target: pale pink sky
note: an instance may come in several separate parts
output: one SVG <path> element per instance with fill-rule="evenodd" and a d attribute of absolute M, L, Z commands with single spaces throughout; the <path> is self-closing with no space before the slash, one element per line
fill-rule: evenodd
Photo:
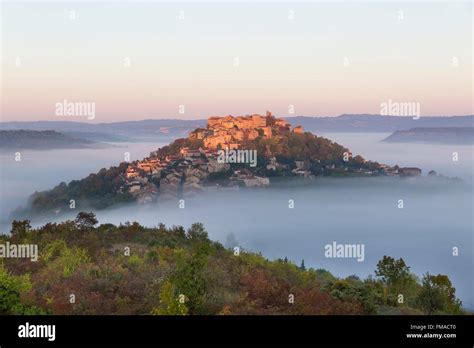
<path fill-rule="evenodd" d="M 97 122 L 152 118 L 203 118 L 210 115 L 245 114 L 270 110 L 279 116 L 288 116 L 289 105 L 294 105 L 295 115 L 333 116 L 345 113 L 380 113 L 380 103 L 388 101 L 420 103 L 421 115 L 461 115 L 473 113 L 472 86 L 472 3 L 377 4 L 373 3 L 354 4 L 338 3 L 305 3 L 294 5 L 279 3 L 229 4 L 175 4 L 166 3 L 65 5 L 61 4 L 3 4 L 2 81 L 2 121 L 53 120 L 89 121 L 83 116 L 55 116 L 55 104 L 62 101 L 95 103 Z M 184 114 L 179 113 L 180 105 L 184 105 Z"/>

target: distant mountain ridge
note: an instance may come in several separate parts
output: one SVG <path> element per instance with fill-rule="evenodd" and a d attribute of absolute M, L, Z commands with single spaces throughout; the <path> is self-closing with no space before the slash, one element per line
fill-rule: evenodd
<path fill-rule="evenodd" d="M 94 140 L 105 141 L 111 135 L 118 137 L 118 141 L 153 141 L 158 137 L 171 140 L 177 137 L 185 137 L 196 128 L 206 127 L 207 119 L 186 120 L 170 119 L 147 119 L 147 120 L 104 123 L 90 123 L 70 121 L 43 121 L 21 122 L 0 122 L 0 129 L 5 130 L 23 129 L 38 130 L 54 130 L 58 132 L 79 132 L 95 134 Z M 307 130 L 315 133 L 348 132 L 383 132 L 390 133 L 400 130 L 406 130 L 418 127 L 474 127 L 474 115 L 456 116 L 421 117 L 416 120 L 411 117 L 399 116 L 387 116 L 363 114 L 355 115 L 344 114 L 336 117 L 315 117 L 305 116 L 285 117 L 285 119 L 293 125 L 301 125 Z"/>
<path fill-rule="evenodd" d="M 186 136 L 189 132 L 206 124 L 206 120 L 194 120 L 159 119 L 151 120 L 130 121 L 106 123 L 92 123 L 69 121 L 42 121 L 20 122 L 4 122 L 0 123 L 0 129 L 5 130 L 25 129 L 36 130 L 49 130 L 53 129 L 57 132 L 83 134 L 85 138 L 89 138 L 98 141 L 154 141 L 158 137 L 172 139 L 179 137 Z M 116 140 L 109 140 L 112 135 Z"/>
<path fill-rule="evenodd" d="M 341 115 L 337 117 L 309 117 L 305 116 L 289 117 L 286 119 L 291 123 L 302 125 L 305 129 L 316 133 L 345 132 L 394 132 L 398 130 L 406 130 L 417 127 L 474 127 L 474 115 L 458 116 L 420 117 L 418 120 L 411 117 L 401 116 L 387 116 L 363 114 L 364 115 Z"/>
<path fill-rule="evenodd" d="M 92 148 L 108 146 L 108 145 L 84 139 L 73 137 L 51 130 L 40 131 L 19 129 L 21 130 L 0 130 L 0 149 L 35 149 L 39 150 L 52 149 L 77 148 Z"/>
<path fill-rule="evenodd" d="M 421 128 L 414 128 L 407 130 L 396 131 L 388 137 L 383 140 L 384 142 L 407 143 L 423 143 L 446 144 L 456 144 L 467 145 L 474 144 L 474 127 L 455 127 L 425 128 L 419 127 Z"/>

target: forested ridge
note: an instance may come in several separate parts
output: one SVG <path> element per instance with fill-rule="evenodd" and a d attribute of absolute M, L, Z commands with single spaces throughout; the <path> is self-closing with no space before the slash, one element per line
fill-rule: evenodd
<path fill-rule="evenodd" d="M 157 227 L 145 227 L 135 222 L 118 225 L 99 224 L 94 214 L 81 212 L 75 220 L 47 224 L 38 228 L 31 228 L 29 221 L 13 221 L 10 235 L 0 236 L 0 245 L 13 244 L 33 244 L 38 246 L 39 257 L 36 262 L 23 258 L 0 258 L 0 314 L 93 314 L 180 315 L 285 314 L 322 315 L 345 314 L 462 314 L 461 303 L 456 297 L 455 290 L 447 275 L 433 275 L 426 273 L 421 280 L 412 273 L 403 260 L 386 256 L 375 266 L 375 275 L 364 280 L 354 276 L 339 278 L 322 269 L 305 268 L 304 261 L 293 262 L 282 255 L 281 259 L 270 261 L 260 254 L 241 249 L 228 248 L 210 239 L 203 225 L 195 222 L 188 230 L 179 226 L 167 227 L 160 223 Z"/>

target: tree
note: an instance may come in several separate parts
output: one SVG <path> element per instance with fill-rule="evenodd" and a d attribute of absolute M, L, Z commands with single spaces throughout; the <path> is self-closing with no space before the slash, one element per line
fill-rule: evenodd
<path fill-rule="evenodd" d="M 395 284 L 402 279 L 406 278 L 410 275 L 409 268 L 405 263 L 403 259 L 401 258 L 397 260 L 393 258 L 388 256 L 384 256 L 382 260 L 377 263 L 377 268 L 374 273 L 383 280 L 382 281 L 388 285 L 389 287 Z"/>
<path fill-rule="evenodd" d="M 410 300 L 414 300 L 415 296 L 416 288 L 418 288 L 416 277 L 410 273 L 409 268 L 402 258 L 396 260 L 393 258 L 385 255 L 377 264 L 377 268 L 375 271 L 376 276 L 380 277 L 385 286 L 383 289 L 383 302 L 395 306 L 406 303 L 404 300 L 402 303 L 398 302 L 398 296 L 402 294 Z"/>
<path fill-rule="evenodd" d="M 209 241 L 208 236 L 208 234 L 205 229 L 202 223 L 193 223 L 187 232 L 187 238 L 193 241 L 196 241 L 205 242 Z"/>
<path fill-rule="evenodd" d="M 301 270 L 305 271 L 306 269 L 304 261 L 304 259 L 302 259 L 300 267 Z"/>
<path fill-rule="evenodd" d="M 61 270 L 62 275 L 65 277 L 71 276 L 80 265 L 91 262 L 91 259 L 86 250 L 75 246 L 69 247 L 64 240 L 57 239 L 45 246 L 44 251 L 42 255 L 42 259 L 47 262 L 47 266 L 51 271 L 55 269 Z"/>
<path fill-rule="evenodd" d="M 31 290 L 32 286 L 29 274 L 18 276 L 12 275 L 6 270 L 2 264 L 0 264 L 0 314 L 5 315 L 32 315 L 45 314 L 47 313 L 40 308 L 22 303 L 21 299 L 22 295 Z"/>
<path fill-rule="evenodd" d="M 91 212 L 89 213 L 83 212 L 79 212 L 76 217 L 75 222 L 77 227 L 81 230 L 88 230 L 93 228 L 98 222 L 95 215 Z"/>
<path fill-rule="evenodd" d="M 422 289 L 417 299 L 417 304 L 428 314 L 433 314 L 439 312 L 443 312 L 453 314 L 457 314 L 461 313 L 461 306 L 462 304 L 460 300 L 455 297 L 455 289 L 447 276 L 439 274 L 435 276 L 427 273 L 423 276 L 422 283 Z"/>
<path fill-rule="evenodd" d="M 185 315 L 188 313 L 188 309 L 185 304 L 181 302 L 177 296 L 176 296 L 174 291 L 173 286 L 168 280 L 162 286 L 159 297 L 160 297 L 160 306 L 152 310 L 151 314 L 156 315 Z"/>
<path fill-rule="evenodd" d="M 207 243 L 197 243 L 191 247 L 190 252 L 182 251 L 176 253 L 177 258 L 175 271 L 172 276 L 171 279 L 177 291 L 185 296 L 187 300 L 187 307 L 191 314 L 202 314 L 204 300 L 206 295 L 207 283 L 204 277 L 204 271 L 208 262 L 211 246 Z"/>
<path fill-rule="evenodd" d="M 11 229 L 11 233 L 13 236 L 17 236 L 19 238 L 23 238 L 26 234 L 31 228 L 30 220 L 13 220 Z"/>

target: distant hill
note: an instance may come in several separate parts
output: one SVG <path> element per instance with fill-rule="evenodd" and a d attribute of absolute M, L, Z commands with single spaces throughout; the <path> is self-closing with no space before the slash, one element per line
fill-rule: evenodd
<path fill-rule="evenodd" d="M 50 149 L 73 148 L 90 148 L 108 146 L 105 144 L 97 143 L 89 140 L 73 137 L 51 130 L 40 131 L 30 130 L 0 130 L 0 149 Z"/>
<path fill-rule="evenodd" d="M 309 117 L 305 116 L 289 117 L 286 118 L 290 123 L 302 125 L 305 130 L 315 133 L 346 132 L 394 132 L 398 130 L 407 130 L 420 127 L 426 128 L 437 127 L 474 127 L 474 115 L 460 116 L 421 117 L 415 120 L 411 117 L 399 116 L 366 115 L 343 115 L 336 117 Z"/>
<path fill-rule="evenodd" d="M 455 144 L 465 144 L 467 145 L 474 144 L 474 127 L 444 127 L 442 128 L 414 128 L 407 130 L 396 131 L 388 137 L 383 140 L 385 142 L 410 143 L 416 142 L 421 143 Z"/>
<path fill-rule="evenodd" d="M 5 130 L 27 129 L 32 130 L 54 130 L 61 133 L 78 135 L 79 137 L 103 142 L 126 141 L 156 141 L 158 137 L 161 140 L 171 140 L 180 137 L 186 137 L 193 129 L 206 126 L 206 120 L 190 120 L 162 119 L 160 120 L 147 120 L 104 123 L 85 123 L 69 121 L 43 121 L 21 122 L 6 122 L 0 123 L 0 129 Z"/>
<path fill-rule="evenodd" d="M 211 117 L 206 128 L 197 128 L 186 137 L 177 139 L 153 152 L 141 161 L 123 162 L 116 166 L 101 170 L 82 179 L 60 184 L 48 191 L 36 192 L 30 196 L 27 207 L 16 210 L 14 216 L 25 216 L 57 214 L 65 211 L 69 206 L 70 197 L 75 197 L 77 209 L 103 209 L 113 206 L 134 202 L 146 204 L 180 198 L 223 187 L 234 189 L 241 187 L 268 187 L 276 178 L 355 177 L 395 176 L 421 176 L 421 169 L 392 167 L 367 160 L 359 156 L 352 157 L 350 150 L 326 138 L 304 131 L 299 127 L 292 127 L 286 120 L 272 116 L 268 111 L 266 115 Z M 239 159 L 232 154 L 226 159 L 222 148 L 242 150 L 250 155 Z M 254 153 L 253 161 L 249 156 Z"/>
<path fill-rule="evenodd" d="M 117 137 L 116 141 L 140 141 L 173 140 L 177 138 L 185 137 L 196 128 L 205 128 L 207 123 L 206 119 L 189 120 L 167 119 L 149 119 L 149 120 L 103 123 L 85 123 L 69 121 L 45 121 L 23 122 L 0 122 L 0 129 L 5 130 L 23 129 L 36 130 L 53 130 L 63 133 L 77 132 L 95 134 L 94 140 L 108 142 L 107 137 L 112 136 Z M 417 121 L 410 117 L 370 115 L 363 114 L 361 115 L 342 115 L 335 117 L 311 117 L 307 116 L 283 117 L 294 126 L 301 125 L 307 130 L 317 134 L 336 132 L 385 132 L 390 133 L 399 130 L 406 130 L 417 127 L 474 127 L 474 115 L 461 116 L 420 117 Z M 80 135 L 79 137 L 89 139 Z"/>

